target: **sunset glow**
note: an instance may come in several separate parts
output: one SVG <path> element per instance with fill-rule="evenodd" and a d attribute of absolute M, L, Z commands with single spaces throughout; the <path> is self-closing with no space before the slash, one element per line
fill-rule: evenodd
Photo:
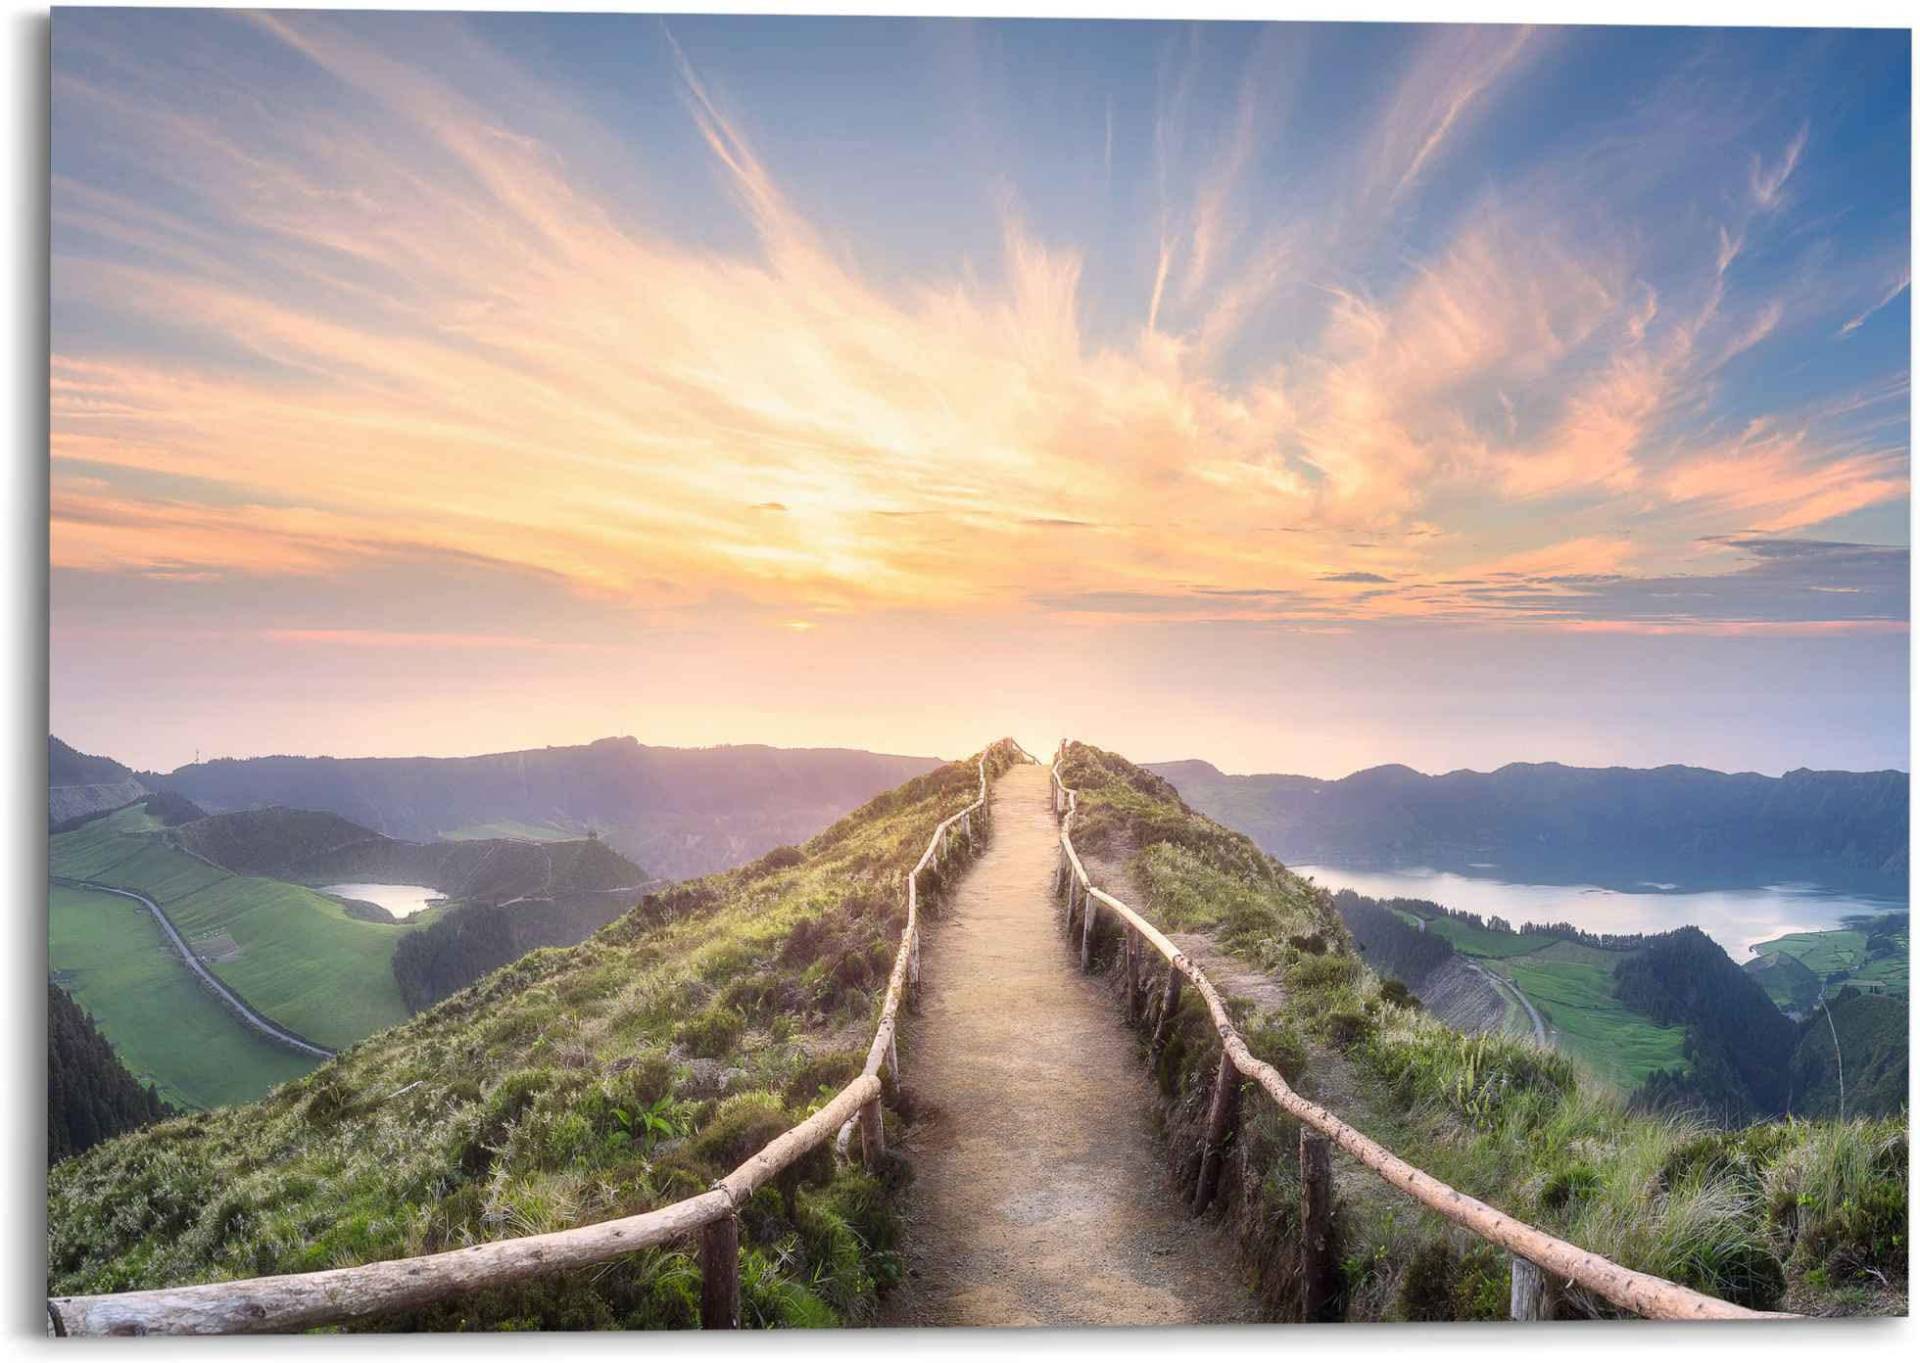
<path fill-rule="evenodd" d="M 1372 761 L 1481 765 L 1509 758 L 1904 766 L 1908 460 L 1908 163 L 1904 34 L 999 24 L 370 15 L 62 13 L 54 24 L 53 726 L 76 743 L 156 766 L 188 759 L 201 713 L 250 751 L 474 751 L 632 732 L 648 742 L 777 741 L 957 753 L 1012 727 L 1037 744 L 1077 721 L 1139 757 L 1207 756 L 1230 768 L 1340 771 Z M 1688 702 L 1636 728 L 1635 681 Z M 1453 689 L 1415 705 L 1394 696 L 1412 668 Z M 1475 721 L 1502 688 L 1536 698 Z"/>

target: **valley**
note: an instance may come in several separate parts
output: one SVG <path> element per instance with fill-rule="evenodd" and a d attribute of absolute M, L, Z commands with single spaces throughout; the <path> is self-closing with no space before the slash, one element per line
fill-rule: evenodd
<path fill-rule="evenodd" d="M 114 895 L 56 885 L 49 894 L 49 951 L 52 975 L 93 1017 L 128 1070 L 141 1082 L 154 1084 L 166 1101 L 184 1109 L 205 1109 L 247 1102 L 312 1069 L 315 1060 L 273 1043 L 242 1024 L 183 967 L 150 915 L 135 903 Z"/>
<path fill-rule="evenodd" d="M 50 1174 L 50 1274 L 55 1292 L 87 1292 L 358 1264 L 627 1217 L 694 1198 L 858 1076 L 902 932 L 902 878 L 938 822 L 966 806 L 978 788 L 972 763 L 954 763 L 881 795 L 811 839 L 728 872 L 651 891 L 588 942 L 530 954 L 253 1103 L 155 1124 L 56 1165 Z M 1905 1301 L 1904 1260 L 1887 1247 L 1905 1217 L 1904 1117 L 1868 1118 L 1849 1094 L 1848 1120 L 1720 1122 L 1703 1106 L 1646 1111 L 1579 1061 L 1498 1029 L 1469 1036 L 1418 1005 L 1393 974 L 1445 956 L 1510 979 L 1561 1036 L 1597 1055 L 1608 1037 L 1597 979 L 1611 962 L 1614 1003 L 1687 1037 L 1689 1065 L 1727 1057 L 1730 1034 L 1769 1052 L 1799 1035 L 1746 974 L 1697 931 L 1627 943 L 1324 892 L 1184 805 L 1169 785 L 1116 755 L 1075 743 L 1064 752 L 1062 774 L 1080 793 L 1073 838 L 1090 867 L 1207 964 L 1250 1051 L 1307 1094 L 1456 1187 L 1607 1257 L 1747 1307 L 1886 1311 Z M 1004 1044 L 977 1039 L 1057 1023 L 1056 1061 L 1097 1043 L 1114 1077 L 1101 1087 L 1102 1139 L 1090 1146 L 1058 1102 L 1061 1151 L 1094 1151 L 1158 1179 L 1150 1149 L 1120 1135 L 1129 1102 L 1148 1107 L 1137 1140 L 1165 1140 L 1179 1198 L 1193 1189 L 1220 1038 L 1206 1001 L 1189 990 L 1135 1047 L 1124 1040 L 1138 990 L 1111 921 L 1049 948 L 1053 846 L 1040 784 L 1009 743 L 984 754 L 994 801 L 921 884 L 933 990 L 923 1016 L 908 1017 L 867 1158 L 842 1163 L 827 1143 L 794 1160 L 740 1210 L 740 1318 L 752 1325 L 826 1325 L 954 1316 L 1004 1321 L 1045 1274 L 1023 1261 L 985 1297 L 959 1272 L 902 1288 L 914 1247 L 937 1217 L 953 1265 L 998 1223 L 963 1213 L 966 1127 L 953 1128 L 947 1088 L 996 1080 Z M 1497 1317 L 1507 1310 L 1506 1267 L 1356 1165 L 1337 1174 L 1343 1250 L 1336 1307 L 1347 1320 Z M 371 1328 L 654 1327 L 694 1324 L 701 1312 L 693 1251 L 663 1244 L 603 1265 L 370 1317 Z M 1233 1143 L 1213 1226 L 1216 1280 L 1240 1262 L 1258 1318 L 1299 1319 L 1298 1132 L 1256 1109 Z M 1027 971 L 957 1013 L 953 969 L 983 949 L 981 914 L 1018 939 Z M 1032 994 L 1072 983 L 1073 1019 L 1033 1013 Z M 1001 818 L 1027 820 L 998 854 L 967 867 Z M 1100 1305 L 1088 1319 L 1182 1309 L 1141 1299 Z M 1719 1031 L 1689 993 L 1702 981 L 1728 1001 Z M 1677 1085 L 1692 1078 L 1650 1051 L 1635 1062 Z M 1741 1072 L 1752 1104 L 1775 1102 L 1762 1074 Z M 1085 1196 L 1113 1208 L 1115 1189 L 1096 1179 Z M 1605 1303 L 1580 1297 L 1567 1312 L 1611 1314 Z M 436 909 L 417 939 L 459 917 Z M 1176 1281 L 1142 1257 L 1143 1281 Z M 1144 1086 L 1126 1057 L 1152 1057 Z M 1740 1012 L 1756 1000 L 1776 1024 Z"/>
<path fill-rule="evenodd" d="M 1818 1001 L 1865 991 L 1905 1002 L 1908 966 L 1904 774 L 1792 772 L 1785 777 L 1729 776 L 1687 768 L 1582 770 L 1543 763 L 1428 778 L 1404 768 L 1378 768 L 1332 783 L 1285 776 L 1228 777 L 1202 762 L 1155 766 L 1188 796 L 1284 858 L 1283 848 L 1337 849 L 1340 860 L 1296 860 L 1292 869 L 1328 889 L 1367 956 L 1457 1027 L 1539 1038 L 1636 1102 L 1703 1103 L 1722 1113 L 1839 1110 L 1836 1052 L 1863 1047 L 1881 1081 L 1856 1087 L 1854 1110 L 1890 1111 L 1904 1089 L 1905 1041 L 1894 1047 L 1874 1005 L 1846 1009 L 1857 1036 L 1814 1034 L 1808 1020 Z M 1635 997 L 1631 981 L 1649 953 L 1663 953 L 1690 932 L 1703 939 L 1682 949 L 1711 982 L 1677 991 L 1668 981 Z M 1739 1049 L 1710 1037 L 1729 1008 L 1771 1037 L 1761 1070 L 1742 1076 L 1716 1058 Z M 1866 864 L 1901 873 L 1896 883 Z"/>
<path fill-rule="evenodd" d="M 582 815 L 539 821 L 540 784 L 580 775 L 579 760 L 625 769 L 639 753 L 672 764 L 676 750 L 644 750 L 629 742 L 560 751 L 515 764 L 522 779 L 489 788 L 483 775 L 502 766 L 490 759 L 454 759 L 454 769 L 408 767 L 413 784 L 377 766 L 373 791 L 329 779 L 330 759 L 267 759 L 294 794 L 361 791 L 342 802 L 383 812 L 409 827 L 468 819 L 445 838 L 391 837 L 326 809 L 264 804 L 209 813 L 169 777 L 141 774 L 50 738 L 50 971 L 66 982 L 132 1071 L 181 1108 L 204 1108 L 248 1100 L 312 1068 L 317 1056 L 302 1048 L 342 1049 L 395 1024 L 537 948 L 577 944 L 666 883 L 615 850 Z M 710 836 L 668 831 L 611 803 L 635 786 L 614 779 L 572 809 L 596 811 L 608 825 L 653 829 L 645 840 L 681 846 L 680 857 L 733 859 L 780 828 L 814 833 L 844 810 L 820 803 L 839 792 L 921 760 L 756 749 L 719 751 L 725 782 L 759 783 L 731 817 L 694 781 L 670 798 L 652 790 L 671 829 L 675 810 L 700 805 Z M 163 914 L 194 956 L 190 967 L 140 902 Z M 420 814 L 422 791 L 442 790 L 444 818 Z M 231 795 L 234 763 L 203 764 L 230 782 L 213 793 Z M 181 1026 L 154 1028 L 154 1018 L 178 1012 Z M 233 996 L 224 1004 L 195 969 Z M 691 766 L 713 768 L 706 754 L 694 753 Z"/>
<path fill-rule="evenodd" d="M 260 875 L 237 873 L 197 855 L 146 808 L 133 804 L 49 840 L 49 870 L 57 882 L 127 889 L 156 901 L 207 969 L 266 1017 L 313 1044 L 337 1050 L 404 1019 L 407 1014 L 390 968 L 394 942 L 409 927 L 354 918 L 340 902 L 305 886 Z M 98 1010 L 102 1028 L 113 1039 L 125 1030 L 115 1007 Z M 57 952 L 50 963 L 57 972 L 65 966 Z"/>
<path fill-rule="evenodd" d="M 1578 768 L 1555 763 L 1515 763 L 1487 772 L 1462 770 L 1430 776 L 1403 766 L 1379 766 L 1335 780 L 1276 774 L 1228 775 L 1203 760 L 1151 765 L 1201 811 L 1245 832 L 1281 861 L 1363 873 L 1421 873 L 1579 891 L 1744 892 L 1806 883 L 1827 894 L 1905 900 L 1908 862 L 1907 773 L 1792 770 L 1779 778 L 1680 766 L 1649 768 Z M 1422 893 L 1379 887 L 1368 893 Z"/>
<path fill-rule="evenodd" d="M 273 756 L 198 762 L 167 773 L 139 773 L 143 786 L 182 795 L 212 814 L 275 807 L 327 812 L 390 838 L 415 843 L 482 840 L 575 841 L 594 834 L 657 876 L 677 880 L 739 865 L 777 846 L 803 840 L 874 794 L 937 765 L 933 759 L 840 749 L 787 749 L 750 745 L 698 749 L 649 746 L 628 738 L 609 738 L 582 745 L 449 758 L 348 758 Z"/>

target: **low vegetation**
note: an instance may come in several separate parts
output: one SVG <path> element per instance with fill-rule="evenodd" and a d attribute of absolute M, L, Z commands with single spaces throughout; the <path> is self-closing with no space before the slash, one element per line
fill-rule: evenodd
<path fill-rule="evenodd" d="M 236 1017 L 181 962 L 148 912 L 132 900 L 92 891 L 54 885 L 49 894 L 49 959 L 57 980 L 92 1017 L 128 1069 L 143 1084 L 152 1084 L 166 1101 L 178 1108 L 200 1109 L 247 1101 L 313 1069 L 313 1059 L 269 1040 Z"/>
<path fill-rule="evenodd" d="M 1796 1017 L 1810 1014 L 1823 998 L 1831 998 L 1850 986 L 1858 993 L 1905 995 L 1909 992 L 1909 915 L 1900 913 L 1849 918 L 1841 928 L 1790 934 L 1756 945 L 1747 967 L 1781 1008 Z"/>
<path fill-rule="evenodd" d="M 1062 776 L 1081 793 L 1075 845 L 1122 868 L 1145 902 L 1136 906 L 1168 930 L 1202 932 L 1281 989 L 1282 1006 L 1230 999 L 1248 1043 L 1301 1089 L 1455 1186 L 1614 1260 L 1750 1306 L 1832 1313 L 1905 1310 L 1906 1119 L 1768 1122 L 1729 1132 L 1688 1114 L 1640 1112 L 1570 1059 L 1508 1034 L 1461 1035 L 1424 1012 L 1405 989 L 1364 965 L 1329 897 L 1260 853 L 1251 842 L 1188 810 L 1169 783 L 1113 755 L 1078 743 L 1069 747 Z M 1507 1269 L 1502 1256 L 1363 1173 L 1343 1166 L 1337 1176 L 1342 1311 L 1350 1319 L 1496 1318 L 1507 1309 Z M 1297 1314 L 1297 1126 L 1256 1100 L 1237 1136 L 1221 1198 L 1257 1271 L 1264 1306 L 1281 1318 Z M 1191 1180 L 1217 1047 L 1203 1009 L 1188 997 L 1156 1069 L 1177 1170 Z M 1567 1309 L 1606 1315 L 1604 1303 L 1575 1299 Z"/>
<path fill-rule="evenodd" d="M 212 972 L 263 1015 L 329 1050 L 346 1046 L 407 1016 L 389 966 L 395 941 L 413 925 L 370 922 L 350 915 L 340 903 L 305 887 L 267 878 L 234 874 L 182 850 L 159 817 L 136 804 L 49 839 L 51 876 L 68 883 L 93 882 L 137 891 L 156 901 Z M 54 968 L 66 968 L 56 953 Z"/>
<path fill-rule="evenodd" d="M 1335 892 L 1332 901 L 1365 959 L 1376 971 L 1425 996 L 1428 983 L 1456 956 L 1470 960 L 1506 988 L 1506 1004 L 1494 1029 L 1530 1035 L 1533 1013 L 1539 1016 L 1554 1046 L 1623 1092 L 1634 1090 L 1657 1072 L 1686 1070 L 1685 1026 L 1655 1017 L 1621 997 L 1615 972 L 1646 943 L 1642 938 L 1599 938 L 1564 925 L 1525 925 L 1517 931 L 1498 916 L 1490 919 L 1418 899 L 1376 900 L 1345 889 Z"/>
<path fill-rule="evenodd" d="M 48 990 L 47 1130 L 49 1163 L 85 1150 L 109 1138 L 167 1116 L 172 1112 L 152 1084 L 143 1085 L 128 1072 L 86 1012 L 61 988 L 50 980 Z"/>
<path fill-rule="evenodd" d="M 537 951 L 250 1106 L 173 1120 L 105 1144 L 52 1170 L 49 1192 L 49 1267 L 55 1293 L 104 1291 L 303 1270 L 409 1255 L 646 1211 L 698 1192 L 781 1130 L 804 1117 L 859 1071 L 904 921 L 903 879 L 938 821 L 969 803 L 978 789 L 975 764 L 947 764 L 884 794 L 799 847 L 777 849 L 748 866 L 656 893 L 582 945 Z M 898 1166 L 869 1171 L 843 1167 L 823 1148 L 764 1189 L 743 1209 L 743 1306 L 748 1324 L 828 1325 L 869 1319 L 878 1291 L 899 1275 L 892 1193 Z M 671 1248 L 377 1322 L 378 1328 L 643 1328 L 691 1325 L 698 1319 L 698 1274 L 688 1251 Z M 993 775 L 1015 760 L 1008 745 L 988 751 Z"/>

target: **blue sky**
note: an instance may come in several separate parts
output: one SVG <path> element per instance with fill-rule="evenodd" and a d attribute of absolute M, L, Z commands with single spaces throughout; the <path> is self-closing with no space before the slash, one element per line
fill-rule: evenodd
<path fill-rule="evenodd" d="M 1304 25 L 60 11 L 54 35 L 54 727 L 76 743 L 161 766 L 200 750 L 473 751 L 631 731 L 653 742 L 825 742 L 952 753 L 1008 728 L 1043 742 L 1065 727 L 1133 754 L 1335 774 L 1377 760 L 1441 768 L 1523 758 L 1758 767 L 1906 765 L 1910 75 L 1904 32 Z M 861 694 L 903 659 L 931 673 L 913 700 Z M 1070 699 L 1035 679 L 1085 671 L 1105 659 Z"/>

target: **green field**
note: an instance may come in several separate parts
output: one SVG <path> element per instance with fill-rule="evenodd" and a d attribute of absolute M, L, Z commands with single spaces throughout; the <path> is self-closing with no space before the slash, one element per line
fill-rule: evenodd
<path fill-rule="evenodd" d="M 312 1068 L 315 1062 L 269 1041 L 239 1021 L 181 963 L 150 914 L 133 900 L 56 886 L 50 892 L 49 961 L 56 978 L 93 1017 L 122 1060 L 141 1081 L 155 1083 L 164 1098 L 175 1106 L 205 1108 L 249 1101 Z"/>
<path fill-rule="evenodd" d="M 1630 1089 L 1656 1069 L 1684 1067 L 1684 1027 L 1658 1025 L 1620 1003 L 1613 995 L 1610 964 L 1550 958 L 1545 952 L 1503 959 L 1493 966 L 1514 981 L 1557 1034 L 1556 1045 L 1602 1078 Z M 1577 944 L 1559 943 L 1554 950 Z"/>
<path fill-rule="evenodd" d="M 496 839 L 514 839 L 539 842 L 567 841 L 584 837 L 586 830 L 582 827 L 566 827 L 551 823 L 533 823 L 508 819 L 503 819 L 472 824 L 441 834 L 446 840 L 461 841 Z"/>
<path fill-rule="evenodd" d="M 1471 925 L 1450 917 L 1427 918 L 1427 930 L 1447 940 L 1461 953 L 1478 957 L 1496 959 L 1524 955 L 1550 945 L 1559 939 L 1544 935 L 1501 932 Z"/>
<path fill-rule="evenodd" d="M 139 891 L 156 900 L 214 973 L 259 1012 L 317 1044 L 337 1050 L 407 1017 L 391 968 L 393 945 L 420 923 L 377 923 L 351 917 L 337 901 L 302 886 L 226 872 L 171 846 L 146 812 L 133 807 L 50 839 L 50 870 L 55 877 L 93 881 Z"/>
<path fill-rule="evenodd" d="M 1460 954 L 1473 958 L 1523 992 L 1551 1030 L 1554 1045 L 1606 1082 L 1631 1090 L 1654 1070 L 1684 1067 L 1685 1028 L 1659 1025 L 1622 1004 L 1613 994 L 1612 972 L 1622 953 L 1546 934 L 1501 932 L 1442 916 L 1424 917 L 1427 931 L 1446 938 Z M 1508 1030 L 1531 1036 L 1531 1024 L 1524 1011 L 1509 1001 Z"/>
<path fill-rule="evenodd" d="M 1795 933 L 1757 945 L 1753 950 L 1756 955 L 1781 953 L 1794 957 L 1823 978 L 1838 971 L 1851 971 L 1866 962 L 1866 934 L 1852 929 L 1839 929 L 1830 931 Z"/>
<path fill-rule="evenodd" d="M 1783 956 L 1799 961 L 1822 982 L 1824 995 L 1830 997 L 1849 984 L 1903 994 L 1909 991 L 1910 940 L 1908 926 L 1904 918 L 1880 936 L 1890 940 L 1874 946 L 1872 924 L 1790 934 L 1754 946 L 1755 957 Z M 1786 971 L 1755 971 L 1763 985 L 1782 1007 L 1790 1006 L 1777 991 L 1787 988 Z M 1797 1007 L 1811 1006 L 1814 996 L 1798 999 Z"/>

